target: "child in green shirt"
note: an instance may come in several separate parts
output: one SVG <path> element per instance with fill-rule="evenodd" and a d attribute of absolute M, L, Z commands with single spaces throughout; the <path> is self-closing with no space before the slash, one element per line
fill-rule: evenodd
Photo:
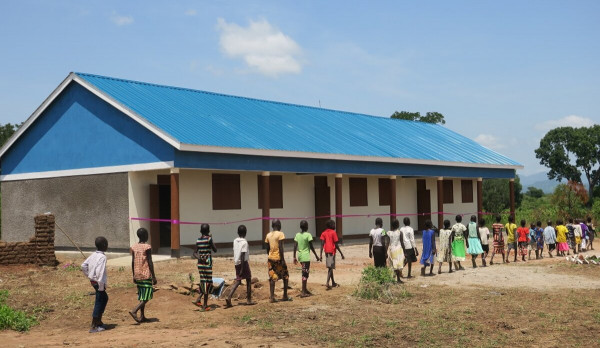
<path fill-rule="evenodd" d="M 294 248 L 294 264 L 300 263 L 302 267 L 302 291 L 299 297 L 306 297 L 312 295 L 307 289 L 307 282 L 310 270 L 310 251 L 312 251 L 316 258 L 317 262 L 321 262 L 317 254 L 312 243 L 313 239 L 312 235 L 308 231 L 308 222 L 303 219 L 300 223 L 301 232 L 297 233 L 294 239 L 295 243 Z"/>

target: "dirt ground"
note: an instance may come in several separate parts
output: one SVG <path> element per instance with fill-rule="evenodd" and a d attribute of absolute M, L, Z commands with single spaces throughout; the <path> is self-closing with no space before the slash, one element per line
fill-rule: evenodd
<path fill-rule="evenodd" d="M 190 283 L 189 273 L 198 279 L 194 259 L 171 260 L 155 263 L 159 289 L 146 308 L 150 323 L 136 324 L 127 313 L 137 303 L 135 286 L 131 281 L 130 267 L 109 266 L 108 306 L 103 320 L 110 330 L 96 334 L 87 333 L 94 299 L 93 290 L 79 270 L 63 267 L 67 263 L 81 264 L 81 259 L 63 259 L 57 268 L 28 266 L 0 267 L 0 289 L 10 290 L 9 305 L 41 316 L 40 324 L 26 333 L 0 331 L 1 345 L 6 347 L 51 346 L 145 346 L 269 347 L 326 346 L 394 346 L 406 347 L 423 346 L 478 346 L 491 347 L 513 345 L 540 347 L 600 346 L 600 265 L 576 265 L 557 257 L 502 265 L 497 255 L 493 266 L 472 269 L 469 259 L 464 265 L 467 270 L 448 274 L 446 263 L 442 274 L 431 277 L 420 277 L 418 263 L 414 264 L 413 273 L 416 277 L 399 286 L 405 290 L 404 295 L 393 305 L 352 297 L 364 266 L 371 264 L 366 245 L 341 246 L 347 260 L 338 259 L 335 279 L 342 286 L 327 292 L 324 286 L 326 269 L 323 263 L 312 262 L 309 288 L 315 295 L 306 299 L 297 297 L 301 278 L 299 266 L 293 265 L 290 251 L 286 255 L 290 269 L 291 302 L 268 303 L 268 288 L 265 255 L 251 255 L 252 274 L 260 280 L 253 288 L 256 306 L 245 306 L 236 300 L 232 309 L 224 309 L 224 300 L 209 300 L 213 310 L 201 313 L 192 303 L 195 297 L 177 292 Z M 214 277 L 224 277 L 230 284 L 234 274 L 231 258 L 214 258 Z M 281 297 L 282 285 L 279 281 L 275 295 Z M 236 297 L 243 298 L 245 286 L 241 286 Z"/>

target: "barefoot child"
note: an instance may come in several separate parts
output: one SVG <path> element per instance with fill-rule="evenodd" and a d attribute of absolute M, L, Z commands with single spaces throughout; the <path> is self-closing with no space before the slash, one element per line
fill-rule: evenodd
<path fill-rule="evenodd" d="M 151 246 L 147 244 L 148 238 L 148 231 L 144 228 L 138 228 L 137 233 L 139 243 L 134 244 L 130 249 L 130 253 L 132 257 L 132 271 L 133 281 L 137 286 L 139 304 L 131 310 L 129 313 L 137 323 L 145 322 L 148 320 L 145 316 L 145 306 L 149 300 L 153 298 L 153 285 L 157 285 L 152 259 Z M 140 312 L 141 316 L 137 316 L 138 311 Z"/>
<path fill-rule="evenodd" d="M 95 303 L 93 311 L 91 327 L 89 331 L 91 333 L 97 333 L 105 330 L 102 318 L 104 312 L 108 301 L 108 296 L 106 293 L 107 278 L 106 269 L 106 258 L 105 253 L 108 247 L 108 240 L 104 237 L 100 236 L 95 239 L 95 243 L 97 251 L 89 256 L 82 264 L 81 268 L 85 276 L 89 279 L 92 286 L 95 290 Z"/>
<path fill-rule="evenodd" d="M 251 305 L 255 304 L 252 300 L 252 293 L 251 280 L 252 276 L 249 264 L 249 246 L 247 241 L 245 238 L 247 233 L 247 229 L 245 225 L 240 225 L 237 232 L 238 236 L 233 243 L 234 260 L 236 275 L 235 281 L 226 300 L 226 308 L 231 308 L 232 306 L 231 298 L 240 284 L 242 280 L 245 280 L 246 286 L 247 299 L 246 304 Z"/>
<path fill-rule="evenodd" d="M 534 223 L 530 223 L 529 236 L 529 240 L 527 249 L 528 251 L 528 260 L 531 260 L 531 253 L 537 249 L 536 232 L 536 227 Z"/>
<path fill-rule="evenodd" d="M 542 225 L 541 221 L 537 221 L 535 230 L 536 232 L 536 259 L 540 258 L 541 259 L 543 258 L 544 240 L 544 229 L 542 229 Z"/>
<path fill-rule="evenodd" d="M 592 222 L 592 218 L 588 216 L 587 219 L 587 223 L 589 234 L 588 232 L 589 238 L 589 248 L 590 250 L 594 250 L 593 246 L 593 242 L 595 238 L 596 234 L 595 228 Z"/>
<path fill-rule="evenodd" d="M 589 238 L 588 233 L 588 228 L 586 224 L 585 223 L 584 219 L 579 219 L 581 220 L 578 220 L 581 230 L 581 247 L 580 251 L 585 251 L 587 250 Z"/>
<path fill-rule="evenodd" d="M 452 260 L 454 263 L 454 268 L 457 270 L 464 270 L 464 267 L 459 263 L 466 260 L 465 244 L 466 234 L 466 227 L 462 223 L 462 216 L 458 214 L 455 218 L 456 223 L 452 227 L 451 246 L 452 244 Z"/>
<path fill-rule="evenodd" d="M 450 228 L 450 220 L 444 220 L 444 228 L 439 230 L 439 237 L 440 243 L 437 255 L 438 264 L 439 264 L 438 270 L 438 274 L 442 274 L 441 273 L 442 262 L 447 262 L 449 265 L 449 273 L 452 273 L 452 258 L 450 241 L 452 232 Z"/>
<path fill-rule="evenodd" d="M 313 253 L 318 263 L 320 259 L 317 254 L 312 243 L 313 239 L 312 235 L 308 232 L 308 223 L 305 219 L 300 222 L 301 232 L 297 233 L 294 239 L 295 243 L 294 248 L 294 264 L 300 262 L 302 269 L 302 291 L 299 297 L 306 297 L 312 295 L 307 289 L 307 282 L 310 270 L 310 250 Z"/>
<path fill-rule="evenodd" d="M 573 250 L 574 254 L 577 254 L 576 249 L 575 235 L 575 231 L 573 223 L 573 218 L 569 218 L 568 220 L 568 224 L 566 225 L 567 231 L 567 242 L 569 246 L 569 250 L 567 251 L 567 255 L 570 255 L 570 250 L 572 250 Z"/>
<path fill-rule="evenodd" d="M 508 258 L 505 257 L 504 239 L 504 235 L 503 231 L 504 227 L 501 223 L 501 216 L 496 214 L 496 223 L 492 224 L 493 232 L 493 249 L 490 261 L 490 265 L 493 265 L 493 259 L 496 253 L 500 253 L 502 256 L 502 263 L 509 263 Z"/>
<path fill-rule="evenodd" d="M 391 224 L 391 231 L 387 232 L 388 244 L 389 244 L 388 253 L 389 263 L 394 271 L 398 283 L 403 283 L 401 279 L 401 274 L 404 263 L 404 244 L 402 234 L 399 229 L 399 221 L 396 219 L 394 219 Z"/>
<path fill-rule="evenodd" d="M 481 245 L 480 234 L 479 236 L 476 220 L 477 222 L 477 217 L 474 215 L 472 215 L 470 220 L 471 220 L 468 226 L 468 237 L 467 244 L 468 252 L 471 256 L 473 269 L 477 267 L 476 263 L 476 259 L 478 255 L 483 254 L 483 250 Z M 486 266 L 484 258 L 482 266 Z"/>
<path fill-rule="evenodd" d="M 573 222 L 572 224 L 573 228 L 574 240 L 574 246 L 575 244 L 574 253 L 578 255 L 581 251 L 582 247 L 582 237 L 583 233 L 581 227 L 580 223 L 579 225 L 579 220 L 575 220 L 574 224 Z"/>
<path fill-rule="evenodd" d="M 483 267 L 486 267 L 486 259 L 488 255 L 489 251 L 489 238 L 490 232 L 488 228 L 486 227 L 486 223 L 484 219 L 479 220 L 479 234 L 483 252 L 482 259 Z"/>
<path fill-rule="evenodd" d="M 544 238 L 544 242 L 548 247 L 548 254 L 551 259 L 552 257 L 552 251 L 556 250 L 556 245 L 557 241 L 556 232 L 552 225 L 552 221 L 549 220 L 547 223 L 547 227 L 544 230 L 543 234 Z M 558 250 L 557 252 L 557 257 L 558 255 Z"/>
<path fill-rule="evenodd" d="M 402 220 L 405 226 L 400 229 L 402 235 L 404 247 L 404 253 L 405 257 L 404 262 L 405 267 L 408 263 L 408 274 L 407 279 L 412 278 L 411 273 L 412 263 L 417 261 L 418 251 L 417 253 L 416 244 L 414 238 L 414 231 L 410 224 L 410 220 L 407 216 Z"/>
<path fill-rule="evenodd" d="M 525 257 L 527 254 L 527 247 L 530 239 L 529 236 L 529 232 L 530 228 L 526 227 L 526 222 L 525 220 L 521 220 L 521 225 L 522 226 L 517 229 L 518 240 L 519 252 L 522 257 L 522 261 L 526 261 Z"/>
<path fill-rule="evenodd" d="M 569 246 L 567 240 L 567 235 L 568 231 L 566 227 L 566 226 L 563 225 L 563 221 L 558 219 L 557 223 L 556 232 L 556 241 L 558 245 L 557 257 L 558 256 L 565 256 L 565 251 L 569 252 Z"/>
<path fill-rule="evenodd" d="M 217 250 L 213 243 L 212 237 L 210 235 L 210 228 L 208 224 L 202 224 L 200 229 L 201 235 L 197 240 L 194 256 L 197 260 L 197 268 L 199 272 L 200 281 L 199 286 L 199 296 L 195 301 L 196 306 L 201 306 L 201 311 L 209 311 L 210 309 L 207 304 L 209 295 L 213 287 L 212 274 L 212 264 L 213 266 L 211 251 L 217 252 Z M 201 305 L 202 296 L 203 298 L 203 304 Z"/>
<path fill-rule="evenodd" d="M 272 303 L 276 302 L 274 292 L 276 283 L 279 279 L 283 279 L 283 292 L 282 301 L 288 301 L 290 300 L 287 294 L 289 275 L 287 265 L 284 256 L 284 241 L 285 237 L 283 232 L 281 232 L 281 224 L 280 220 L 276 219 L 272 221 L 272 231 L 268 233 L 265 239 L 267 246 L 269 278 L 270 282 L 270 302 Z"/>
<path fill-rule="evenodd" d="M 370 230 L 369 237 L 369 258 L 374 258 L 374 267 L 386 267 L 386 257 L 387 259 L 386 251 L 385 238 L 386 232 L 383 228 L 383 223 L 381 218 L 376 218 L 375 223 L 375 228 Z"/>
<path fill-rule="evenodd" d="M 510 253 L 511 249 L 514 250 L 514 262 L 517 262 L 517 241 L 515 237 L 515 232 L 518 226 L 514 222 L 514 216 L 510 215 L 508 218 L 508 222 L 505 226 L 505 230 L 507 235 L 507 252 L 506 259 L 508 264 L 508 258 L 510 257 Z"/>
<path fill-rule="evenodd" d="M 435 234 L 434 230 L 432 228 L 432 223 L 429 219 L 425 221 L 425 229 L 422 236 L 423 240 L 423 250 L 420 262 L 422 266 L 421 271 L 421 276 L 425 276 L 426 267 L 430 266 L 429 276 L 434 276 L 433 271 L 436 253 Z"/>
<path fill-rule="evenodd" d="M 335 263 L 336 249 L 340 254 L 343 261 L 345 258 L 339 246 L 337 234 L 335 230 L 336 226 L 334 220 L 329 220 L 326 225 L 327 229 L 321 233 L 320 239 L 321 241 L 320 260 L 323 256 L 323 251 L 325 251 L 326 257 L 326 266 L 328 269 L 328 273 L 326 282 L 326 286 L 327 290 L 331 290 L 332 287 L 338 287 L 339 285 L 335 282 L 334 277 L 333 271 L 335 268 Z M 329 285 L 331 279 L 331 286 Z"/>

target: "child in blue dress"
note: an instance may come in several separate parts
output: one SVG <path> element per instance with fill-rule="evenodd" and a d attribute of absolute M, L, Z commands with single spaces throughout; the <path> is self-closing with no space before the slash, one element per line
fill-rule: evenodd
<path fill-rule="evenodd" d="M 421 271 L 421 275 L 425 276 L 426 267 L 430 266 L 430 271 L 428 276 L 434 276 L 433 269 L 435 260 L 436 250 L 435 237 L 435 233 L 433 229 L 431 220 L 426 220 L 425 225 L 425 229 L 423 232 L 423 249 L 421 258 L 420 262 L 422 266 Z"/>

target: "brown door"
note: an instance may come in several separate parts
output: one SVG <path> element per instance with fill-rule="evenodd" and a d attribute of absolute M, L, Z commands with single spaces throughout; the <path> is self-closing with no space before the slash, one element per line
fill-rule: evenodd
<path fill-rule="evenodd" d="M 431 219 L 431 203 L 430 190 L 426 190 L 426 180 L 422 179 L 417 179 L 417 211 L 419 215 L 418 218 L 418 229 L 423 231 L 426 219 Z"/>
<path fill-rule="evenodd" d="M 315 194 L 315 216 L 328 216 L 331 214 L 330 205 L 330 187 L 328 186 L 327 177 L 325 176 L 314 176 Z M 316 232 L 316 236 L 319 237 L 326 227 L 326 223 L 330 218 L 316 218 L 315 221 Z"/>
<path fill-rule="evenodd" d="M 158 219 L 160 215 L 159 206 L 159 185 L 150 184 L 150 195 L 149 199 L 150 203 L 150 219 Z M 150 224 L 150 243 L 152 248 L 152 252 L 156 254 L 160 246 L 160 223 L 152 221 Z"/>

